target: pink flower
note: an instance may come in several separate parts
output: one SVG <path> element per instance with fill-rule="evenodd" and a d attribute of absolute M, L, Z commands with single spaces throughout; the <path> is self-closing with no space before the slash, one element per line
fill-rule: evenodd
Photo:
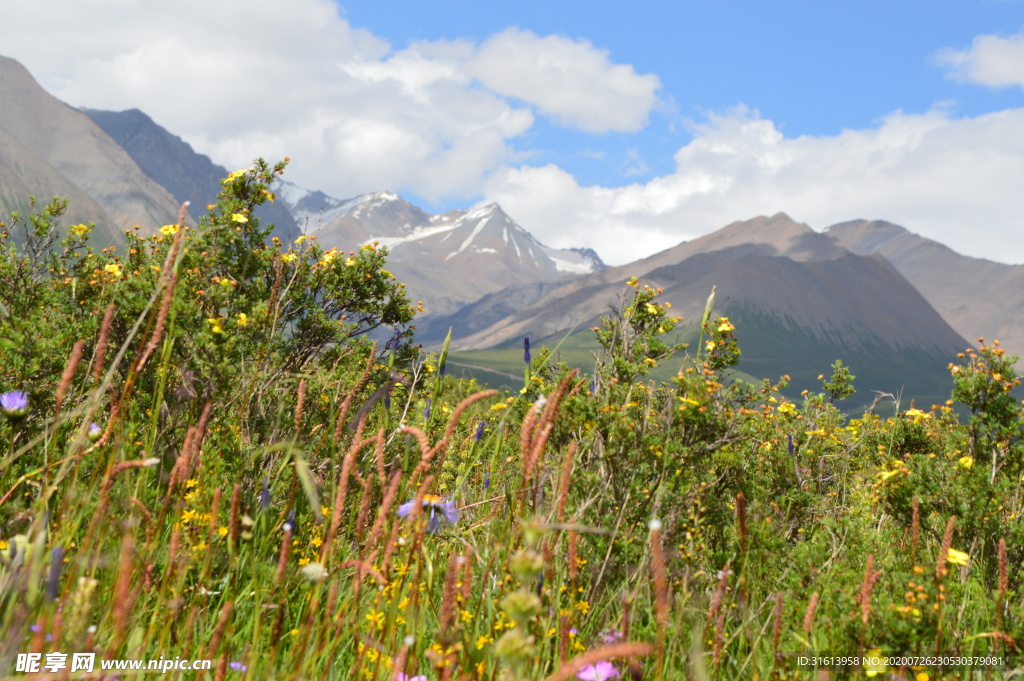
<path fill-rule="evenodd" d="M 619 672 L 610 662 L 604 661 L 600 661 L 595 664 L 586 666 L 579 671 L 576 676 L 582 681 L 605 681 L 620 676 Z"/>

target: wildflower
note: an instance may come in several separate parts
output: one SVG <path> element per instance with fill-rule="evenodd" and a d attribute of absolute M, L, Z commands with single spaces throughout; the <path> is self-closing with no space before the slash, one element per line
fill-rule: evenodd
<path fill-rule="evenodd" d="M 0 409 L 10 418 L 19 418 L 25 416 L 28 411 L 28 399 L 26 394 L 21 391 L 11 391 L 6 393 L 0 394 Z"/>
<path fill-rule="evenodd" d="M 208 318 L 207 321 L 211 326 L 212 333 L 219 334 L 223 334 L 224 332 L 221 318 Z"/>
<path fill-rule="evenodd" d="M 720 323 L 717 329 L 720 333 L 727 333 L 732 331 L 736 328 L 729 320 L 727 317 L 720 317 Z"/>
<path fill-rule="evenodd" d="M 584 667 L 576 674 L 577 678 L 583 681 L 603 681 L 620 676 L 618 671 L 609 661 L 600 661 L 593 665 L 589 665 Z"/>
<path fill-rule="evenodd" d="M 477 442 L 482 438 L 486 424 L 486 420 L 482 420 L 477 429 L 474 437 Z"/>
<path fill-rule="evenodd" d="M 633 287 L 637 285 L 637 277 L 633 275 L 626 283 L 627 286 Z"/>
<path fill-rule="evenodd" d="M 247 665 L 236 661 L 231 661 L 228 666 L 233 670 L 237 672 L 245 672 L 247 669 Z"/>
<path fill-rule="evenodd" d="M 408 677 L 407 675 L 400 671 L 395 678 L 396 681 L 429 681 L 427 676 L 423 675 L 417 675 L 412 677 Z"/>
<path fill-rule="evenodd" d="M 317 562 L 311 562 L 301 568 L 300 572 L 304 575 L 303 576 L 312 582 L 321 582 L 329 576 L 329 572 L 324 566 Z"/>
<path fill-rule="evenodd" d="M 75 234 L 77 237 L 82 238 L 88 235 L 91 230 L 90 226 L 83 224 L 77 224 L 69 227 L 69 231 Z"/>
<path fill-rule="evenodd" d="M 64 549 L 58 546 L 52 549 L 50 569 L 47 584 L 47 597 L 52 601 L 57 599 L 59 583 L 61 573 L 63 565 Z"/>
<path fill-rule="evenodd" d="M 524 337 L 524 363 L 529 364 L 531 363 L 530 342 L 529 337 Z"/>
<path fill-rule="evenodd" d="M 427 532 L 435 533 L 446 524 L 453 524 L 458 520 L 459 512 L 452 501 L 445 502 L 437 495 L 427 494 L 422 498 L 422 507 L 428 514 Z M 408 517 L 415 508 L 415 499 L 399 506 L 398 513 L 399 517 Z"/>
<path fill-rule="evenodd" d="M 246 314 L 241 312 L 237 314 L 237 325 L 240 327 L 244 327 L 248 325 L 248 319 Z"/>
<path fill-rule="evenodd" d="M 89 428 L 88 433 L 88 437 L 90 441 L 95 442 L 99 439 L 103 431 L 95 422 L 91 422 Z"/>
<path fill-rule="evenodd" d="M 269 487 L 269 481 L 266 475 L 263 479 L 263 483 L 259 497 L 259 502 L 261 510 L 265 511 L 269 509 L 271 502 L 271 497 Z"/>
<path fill-rule="evenodd" d="M 123 273 L 121 268 L 119 264 L 115 263 L 111 263 L 104 267 L 104 271 L 109 274 L 118 279 L 122 277 Z"/>
<path fill-rule="evenodd" d="M 974 461 L 973 457 L 969 456 L 963 456 L 958 459 L 958 467 L 966 469 L 970 469 L 972 466 Z"/>
<path fill-rule="evenodd" d="M 917 424 L 921 423 L 925 419 L 932 416 L 921 410 L 914 408 L 916 409 L 911 409 L 905 412 L 905 416 L 912 419 L 913 423 Z"/>
<path fill-rule="evenodd" d="M 969 554 L 952 548 L 949 548 L 947 556 L 947 561 L 954 564 L 966 566 L 969 561 Z"/>
<path fill-rule="evenodd" d="M 160 233 L 165 236 L 172 236 L 176 234 L 178 230 L 178 226 L 173 224 L 169 224 L 162 226 L 159 230 Z"/>
<path fill-rule="evenodd" d="M 293 253 L 286 253 L 281 256 L 281 260 L 286 263 L 292 262 L 297 259 L 297 255 Z"/>
<path fill-rule="evenodd" d="M 873 677 L 886 672 L 888 669 L 881 650 L 875 649 L 869 651 L 865 657 L 865 663 L 864 668 L 866 676 Z"/>
<path fill-rule="evenodd" d="M 426 406 L 424 410 L 424 419 L 429 421 L 431 410 L 431 403 L 432 401 L 429 397 L 426 401 Z"/>
<path fill-rule="evenodd" d="M 245 215 L 241 213 L 232 213 L 231 218 L 234 222 L 241 223 L 247 223 L 249 218 Z"/>
<path fill-rule="evenodd" d="M 309 237 L 305 235 L 301 235 L 293 242 L 297 245 L 300 245 L 309 238 Z"/>

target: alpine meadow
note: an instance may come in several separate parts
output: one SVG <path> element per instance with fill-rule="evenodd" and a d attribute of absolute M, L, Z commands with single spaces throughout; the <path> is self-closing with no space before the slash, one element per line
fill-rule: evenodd
<path fill-rule="evenodd" d="M 119 244 L 94 249 L 91 224 L 67 221 L 68 201 L 30 202 L 0 226 L 0 672 L 4 678 L 90 678 L 564 681 L 613 679 L 995 679 L 1021 674 L 1024 621 L 1021 586 L 1024 551 L 1024 416 L 1013 358 L 993 339 L 949 356 L 948 399 L 933 406 L 880 395 L 869 410 L 846 407 L 858 381 L 841 359 L 820 367 L 819 388 L 790 391 L 788 375 L 759 381 L 738 373 L 745 338 L 742 321 L 719 315 L 713 290 L 697 319 L 680 319 L 643 276 L 621 278 L 619 299 L 587 334 L 596 350 L 588 362 L 563 362 L 558 345 L 516 340 L 516 388 L 501 392 L 447 370 L 451 333 L 434 353 L 415 345 L 417 304 L 389 268 L 387 247 L 370 242 L 353 251 L 322 247 L 315 237 L 282 238 L 256 216 L 288 164 L 259 161 L 222 179 L 219 198 L 198 221 L 166 225 L 149 235 L 128 228 Z M 94 670 L 72 670 L 73 653 L 94 653 Z"/>

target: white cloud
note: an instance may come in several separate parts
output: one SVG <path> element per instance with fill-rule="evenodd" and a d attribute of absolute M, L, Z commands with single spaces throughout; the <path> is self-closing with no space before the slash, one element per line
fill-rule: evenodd
<path fill-rule="evenodd" d="M 656 104 L 660 80 L 653 74 L 637 75 L 632 66 L 615 64 L 608 59 L 608 53 L 594 48 L 589 42 L 572 40 L 561 36 L 540 37 L 529 31 L 510 28 L 486 41 L 472 60 L 470 70 L 486 86 L 502 95 L 514 97 L 537 106 L 539 110 L 566 125 L 595 133 L 611 131 L 637 131 L 647 124 L 649 113 Z"/>
<path fill-rule="evenodd" d="M 976 37 L 969 48 L 962 50 L 949 49 L 940 51 L 936 56 L 937 61 L 950 69 L 949 74 L 953 79 L 994 87 L 1017 86 L 1024 87 L 1024 32 L 1006 38 L 994 35 L 984 35 Z"/>
<path fill-rule="evenodd" d="M 676 171 L 645 183 L 615 188 L 579 186 L 569 174 L 555 166 L 506 168 L 490 176 L 486 193 L 544 241 L 554 246 L 589 245 L 611 264 L 623 264 L 709 232 L 734 221 L 783 211 L 819 230 L 840 221 L 859 218 L 889 220 L 944 243 L 964 254 L 1024 263 L 1024 247 L 1020 217 L 1024 212 L 1024 194 L 1018 189 L 1024 173 L 1024 109 L 1009 110 L 972 118 L 956 118 L 940 109 L 917 115 L 894 112 L 873 129 L 844 131 L 834 136 L 785 138 L 774 123 L 743 107 L 694 127 L 696 139 L 675 153 Z"/>
<path fill-rule="evenodd" d="M 657 77 L 637 75 L 631 67 L 611 62 L 607 53 L 586 42 L 510 29 L 479 45 L 470 41 L 420 41 L 398 51 L 379 38 L 344 21 L 334 0 L 292 0 L 284 5 L 272 0 L 111 0 L 84 3 L 77 0 L 0 0 L 0 14 L 18 19 L 0 22 L 0 52 L 23 62 L 47 90 L 72 105 L 115 110 L 138 108 L 215 160 L 229 166 L 246 166 L 254 155 L 294 158 L 288 179 L 343 197 L 384 189 L 412 192 L 431 200 L 479 196 L 484 177 L 499 164 L 523 157 L 513 144 L 542 115 L 588 131 L 638 129 L 656 102 Z M 525 49 L 535 57 L 505 69 L 499 59 Z"/>

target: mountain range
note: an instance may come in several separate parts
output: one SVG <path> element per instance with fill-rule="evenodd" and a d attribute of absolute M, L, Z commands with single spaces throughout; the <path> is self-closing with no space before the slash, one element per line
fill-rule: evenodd
<path fill-rule="evenodd" d="M 815 377 L 839 357 L 853 368 L 860 388 L 940 398 L 949 392 L 948 361 L 974 337 L 999 338 L 1012 354 L 1024 354 L 1024 265 L 1007 265 L 962 256 L 942 245 L 884 221 L 853 220 L 817 232 L 782 213 L 736 222 L 628 265 L 608 268 L 591 249 L 546 247 L 495 203 L 433 215 L 387 190 L 342 200 L 282 181 L 275 189 L 279 199 L 258 213 L 282 239 L 313 235 L 323 247 L 351 250 L 374 241 L 390 250 L 388 269 L 407 285 L 412 300 L 422 300 L 427 311 L 417 319 L 417 338 L 429 347 L 453 328 L 453 358 L 500 367 L 527 335 L 537 342 L 560 343 L 565 353 L 581 365 L 595 346 L 585 330 L 616 305 L 630 276 L 659 289 L 684 320 L 680 338 L 694 336 L 708 291 L 717 286 L 717 311 L 734 320 L 743 353 L 740 370 L 751 377 L 792 375 L 794 388 L 813 387 Z M 138 223 L 144 234 L 176 219 L 178 204 L 190 200 L 193 220 L 215 199 L 227 171 L 137 110 L 114 112 L 73 108 L 46 93 L 17 61 L 0 59 L 0 211 L 26 210 L 29 196 L 70 198 L 70 221 L 96 221 L 95 239 L 117 242 L 123 229 Z"/>

